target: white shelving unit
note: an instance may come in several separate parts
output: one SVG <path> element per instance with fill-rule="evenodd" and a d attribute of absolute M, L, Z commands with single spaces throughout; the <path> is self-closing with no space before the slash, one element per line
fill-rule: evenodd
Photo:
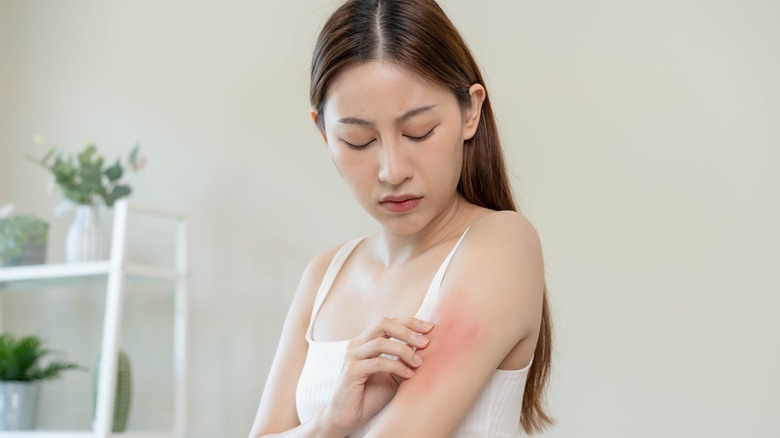
<path fill-rule="evenodd" d="M 188 260 L 187 255 L 187 221 L 185 215 L 176 212 L 121 200 L 114 204 L 114 212 L 110 259 L 101 261 L 66 264 L 53 264 L 0 268 L 0 299 L 4 290 L 10 283 L 29 284 L 43 287 L 72 278 L 95 277 L 105 277 L 106 295 L 101 351 L 113 354 L 101 354 L 100 369 L 106 371 L 100 373 L 94 429 L 90 431 L 0 431 L 0 438 L 104 438 L 113 437 L 136 438 L 184 438 L 186 419 L 186 353 Z M 169 280 L 174 282 L 173 348 L 174 408 L 173 431 L 167 431 L 111 433 L 111 429 L 122 313 L 126 278 Z M 176 247 L 174 269 L 128 263 L 126 257 L 127 229 L 129 213 L 158 217 L 175 221 Z"/>

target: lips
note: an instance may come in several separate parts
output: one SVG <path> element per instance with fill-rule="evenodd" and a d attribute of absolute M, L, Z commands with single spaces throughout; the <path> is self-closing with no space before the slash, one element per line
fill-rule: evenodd
<path fill-rule="evenodd" d="M 392 213 L 402 213 L 410 211 L 419 205 L 422 197 L 408 194 L 403 194 L 401 195 L 394 195 L 386 196 L 380 199 L 380 205 Z"/>

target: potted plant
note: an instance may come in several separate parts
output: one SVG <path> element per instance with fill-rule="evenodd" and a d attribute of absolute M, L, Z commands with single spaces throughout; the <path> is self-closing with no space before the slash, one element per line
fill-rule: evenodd
<path fill-rule="evenodd" d="M 110 208 L 117 200 L 130 195 L 132 191 L 129 185 L 123 183 L 122 179 L 125 174 L 125 167 L 135 172 L 143 168 L 145 160 L 138 157 L 139 148 L 137 144 L 131 151 L 125 164 L 118 157 L 114 164 L 108 166 L 94 144 L 88 143 L 84 150 L 74 156 L 65 154 L 53 147 L 49 147 L 45 155 L 40 159 L 27 157 L 51 172 L 55 183 L 69 204 L 76 206 L 76 215 L 68 231 L 66 238 L 66 262 L 76 262 L 105 259 L 108 254 L 108 246 L 99 219 L 97 207 L 101 203 Z M 36 141 L 42 142 L 40 138 Z"/>
<path fill-rule="evenodd" d="M 76 364 L 58 360 L 51 360 L 44 364 L 44 359 L 54 354 L 51 350 L 44 348 L 42 340 L 35 336 L 29 336 L 17 338 L 8 333 L 2 333 L 0 337 L 0 430 L 29 430 L 34 428 L 37 411 L 37 404 L 41 381 L 58 378 L 64 371 L 81 367 Z"/>
<path fill-rule="evenodd" d="M 48 223 L 32 215 L 16 215 L 4 217 L 0 214 L 0 266 L 15 266 L 45 263 L 46 249 L 48 233 Z"/>

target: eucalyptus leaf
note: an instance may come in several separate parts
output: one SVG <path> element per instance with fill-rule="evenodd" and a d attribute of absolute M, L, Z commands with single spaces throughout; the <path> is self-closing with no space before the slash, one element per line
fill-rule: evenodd
<path fill-rule="evenodd" d="M 92 161 L 92 157 L 96 151 L 96 147 L 90 143 L 83 152 L 78 155 L 78 159 L 79 163 L 83 166 L 88 164 Z"/>
<path fill-rule="evenodd" d="M 129 186 L 123 186 L 119 185 L 113 187 L 112 191 L 105 196 L 104 199 L 106 206 L 110 207 L 113 206 L 114 202 L 120 198 L 128 195 L 132 192 Z"/>
<path fill-rule="evenodd" d="M 132 150 L 130 153 L 129 158 L 129 164 L 134 165 L 136 164 L 138 156 L 140 145 L 141 144 L 136 144 L 136 145 Z"/>
<path fill-rule="evenodd" d="M 115 164 L 107 169 L 106 168 L 105 175 L 108 177 L 109 181 L 115 181 L 121 178 L 123 174 L 123 172 L 120 161 L 119 159 Z"/>

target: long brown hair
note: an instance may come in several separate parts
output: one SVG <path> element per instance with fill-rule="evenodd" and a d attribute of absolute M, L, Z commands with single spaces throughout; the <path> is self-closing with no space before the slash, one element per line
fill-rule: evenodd
<path fill-rule="evenodd" d="M 312 60 L 310 97 L 312 106 L 317 112 L 317 123 L 322 127 L 324 122 L 322 118 L 325 94 L 328 86 L 338 74 L 347 67 L 373 60 L 389 61 L 413 71 L 434 83 L 441 84 L 451 89 L 463 107 L 470 106 L 469 87 L 474 84 L 485 85 L 479 69 L 467 45 L 445 13 L 434 0 L 349 0 L 336 10 L 325 24 L 316 43 Z M 486 96 L 477 132 L 464 146 L 463 168 L 457 190 L 471 203 L 494 210 L 518 210 L 514 202 L 490 100 Z M 545 285 L 540 330 L 533 360 L 525 386 L 520 423 L 527 434 L 537 434 L 555 422 L 544 410 L 544 390 L 548 382 L 551 362 L 552 330 Z"/>

